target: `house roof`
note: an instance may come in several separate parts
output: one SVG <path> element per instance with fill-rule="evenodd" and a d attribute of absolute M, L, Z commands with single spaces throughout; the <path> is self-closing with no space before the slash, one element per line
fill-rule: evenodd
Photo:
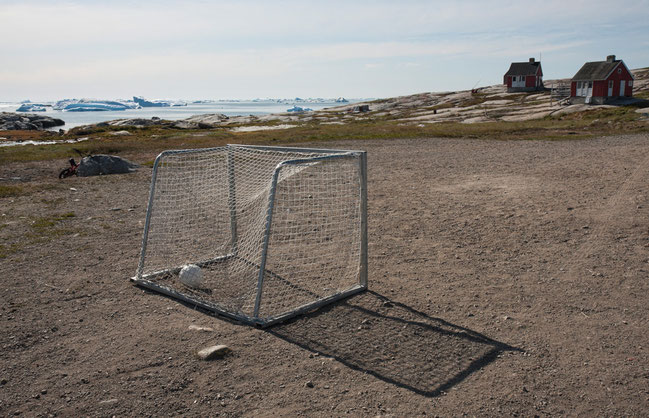
<path fill-rule="evenodd" d="M 574 81 L 605 80 L 621 61 L 622 60 L 615 60 L 609 61 L 586 62 L 572 79 Z"/>
<path fill-rule="evenodd" d="M 505 76 L 531 75 L 535 75 L 540 65 L 540 62 L 514 62 L 516 63 L 511 63 L 510 67 Z"/>

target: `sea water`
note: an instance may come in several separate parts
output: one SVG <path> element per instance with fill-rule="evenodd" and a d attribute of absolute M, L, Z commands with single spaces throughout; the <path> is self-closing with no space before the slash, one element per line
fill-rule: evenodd
<path fill-rule="evenodd" d="M 189 103 L 185 106 L 155 107 L 117 111 L 64 112 L 59 110 L 55 110 L 48 106 L 46 112 L 33 112 L 64 120 L 65 125 L 57 128 L 68 129 L 78 126 L 91 124 L 118 119 L 144 118 L 149 119 L 153 117 L 169 120 L 176 120 L 185 119 L 195 115 L 217 113 L 229 116 L 252 115 L 258 116 L 275 113 L 283 113 L 295 105 L 304 108 L 309 108 L 315 110 L 344 105 L 349 103 L 338 103 L 332 100 L 312 102 L 308 101 L 269 101 L 217 101 L 205 103 Z M 0 112 L 14 112 L 21 105 L 18 103 L 0 103 Z M 350 100 L 350 104 L 359 100 Z"/>

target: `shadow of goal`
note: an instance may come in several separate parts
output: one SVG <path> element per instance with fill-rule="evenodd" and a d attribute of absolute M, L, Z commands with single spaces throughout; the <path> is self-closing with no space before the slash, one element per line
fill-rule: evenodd
<path fill-rule="evenodd" d="M 136 276 L 131 279 L 137 284 L 180 300 L 249 324 L 267 326 L 349 296 L 367 288 L 367 201 L 365 152 L 300 148 L 229 145 L 222 147 L 205 149 L 165 151 L 155 159 L 140 258 Z"/>

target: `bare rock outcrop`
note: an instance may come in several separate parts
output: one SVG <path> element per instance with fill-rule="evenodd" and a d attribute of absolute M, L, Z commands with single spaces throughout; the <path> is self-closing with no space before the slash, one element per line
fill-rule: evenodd
<path fill-rule="evenodd" d="M 0 130 L 41 130 L 58 126 L 62 126 L 66 123 L 63 120 L 42 115 L 36 114 L 21 114 L 9 112 L 2 112 L 0 115 Z"/>

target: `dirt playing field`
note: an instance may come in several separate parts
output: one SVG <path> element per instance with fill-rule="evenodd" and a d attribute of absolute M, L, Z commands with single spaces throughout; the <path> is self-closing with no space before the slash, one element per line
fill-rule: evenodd
<path fill-rule="evenodd" d="M 57 180 L 59 166 L 51 162 L 16 164 L 0 167 L 0 186 L 9 186 L 0 200 L 0 372 L 0 415 L 40 416 L 167 416 L 398 416 L 425 415 L 452 416 L 571 415 L 594 416 L 647 415 L 649 405 L 649 135 L 558 142 L 451 139 L 388 140 L 327 143 L 326 147 L 368 150 L 369 230 L 369 291 L 290 322 L 262 330 L 216 317 L 132 285 L 128 279 L 136 272 L 151 172 L 146 166 L 135 174 Z M 198 349 L 224 343 L 233 350 L 227 357 L 207 362 L 195 357 Z M 141 162 L 152 156 L 126 156 Z"/>

